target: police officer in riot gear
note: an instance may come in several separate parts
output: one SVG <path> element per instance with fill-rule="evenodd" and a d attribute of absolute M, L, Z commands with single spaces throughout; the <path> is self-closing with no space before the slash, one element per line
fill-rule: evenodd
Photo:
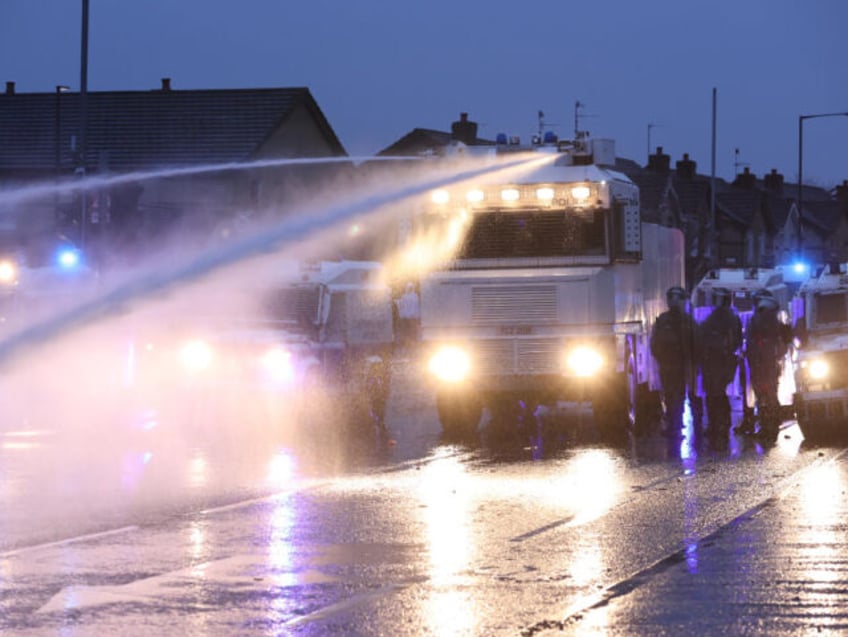
<path fill-rule="evenodd" d="M 756 398 L 757 412 L 760 427 L 758 434 L 765 442 L 774 443 L 778 434 L 780 423 L 780 407 L 778 397 L 778 384 L 782 369 L 782 362 L 792 339 L 791 328 L 779 320 L 779 302 L 770 294 L 759 294 L 757 298 L 756 308 L 748 326 L 745 337 L 745 354 L 749 367 L 751 384 Z"/>
<path fill-rule="evenodd" d="M 707 431 L 711 443 L 721 449 L 727 445 L 731 421 L 731 411 L 729 399 L 727 395 L 727 387 L 735 376 L 738 362 L 737 353 L 742 345 L 742 322 L 731 306 L 731 292 L 725 288 L 715 288 L 712 293 L 714 308 L 708 317 L 699 325 L 698 334 L 701 355 L 700 360 L 703 387 L 706 398 L 706 406 L 708 422 Z"/>
<path fill-rule="evenodd" d="M 668 310 L 659 315 L 653 327 L 651 337 L 651 352 L 658 363 L 661 381 L 667 432 L 673 438 L 679 436 L 682 428 L 685 402 L 688 394 L 696 421 L 696 427 L 700 427 L 699 417 L 701 410 L 696 407 L 695 386 L 697 371 L 696 336 L 696 323 L 686 309 L 688 296 L 683 288 L 676 286 L 668 289 L 666 294 Z"/>

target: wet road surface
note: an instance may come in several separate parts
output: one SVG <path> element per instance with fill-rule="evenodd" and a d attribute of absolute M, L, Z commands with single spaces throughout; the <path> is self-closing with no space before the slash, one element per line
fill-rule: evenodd
<path fill-rule="evenodd" d="M 429 393 L 414 384 L 414 374 L 399 369 L 389 413 L 391 440 L 379 440 L 367 428 L 347 437 L 328 429 L 310 437 L 252 427 L 250 423 L 201 429 L 209 423 L 141 423 L 109 437 L 74 436 L 55 428 L 0 431 L 0 633 L 19 635 L 185 634 L 292 635 L 505 635 L 839 634 L 848 627 L 846 573 L 846 452 L 838 448 L 806 448 L 796 426 L 788 422 L 774 448 L 766 449 L 748 439 L 735 438 L 727 451 L 674 447 L 657 434 L 619 447 L 599 444 L 589 415 L 575 408 L 541 439 L 531 435 L 493 436 L 484 429 L 477 441 L 442 441 Z"/>

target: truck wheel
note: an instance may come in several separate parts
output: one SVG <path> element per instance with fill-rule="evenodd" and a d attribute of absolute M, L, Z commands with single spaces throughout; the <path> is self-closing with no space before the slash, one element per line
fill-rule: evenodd
<path fill-rule="evenodd" d="M 814 445 L 818 444 L 817 436 L 810 426 L 810 423 L 806 419 L 802 418 L 798 418 L 797 421 L 799 427 L 804 437 L 805 442 L 809 444 Z"/>
<path fill-rule="evenodd" d="M 636 397 L 636 404 L 634 428 L 634 432 L 637 436 L 648 434 L 654 426 L 658 425 L 661 419 L 662 413 L 662 408 L 661 399 L 659 391 L 653 391 L 649 389 L 648 382 L 638 385 Z"/>
<path fill-rule="evenodd" d="M 628 357 L 625 372 L 615 375 L 612 380 L 603 387 L 599 389 L 593 398 L 592 404 L 595 421 L 601 435 L 605 440 L 616 441 L 622 440 L 627 434 L 628 430 L 634 430 L 637 421 L 639 401 L 639 389 L 632 357 Z"/>
<path fill-rule="evenodd" d="M 468 393 L 463 393 L 447 391 L 440 391 L 437 395 L 436 403 L 439 420 L 444 432 L 449 435 L 465 436 L 474 433 L 482 415 L 482 404 L 479 398 Z"/>

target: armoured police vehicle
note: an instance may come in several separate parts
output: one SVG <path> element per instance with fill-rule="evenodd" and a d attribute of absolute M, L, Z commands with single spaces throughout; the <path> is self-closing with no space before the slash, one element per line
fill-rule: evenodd
<path fill-rule="evenodd" d="M 638 186 L 616 169 L 614 141 L 580 135 L 574 141 L 560 141 L 550 136 L 540 144 L 522 149 L 546 160 L 515 172 L 435 191 L 416 221 L 418 230 L 441 232 L 441 244 L 451 251 L 421 279 L 421 337 L 427 352 L 427 367 L 434 382 L 439 419 L 445 432 L 464 433 L 477 428 L 485 405 L 495 413 L 520 401 L 527 405 L 591 400 L 597 425 L 606 434 L 620 434 L 658 403 L 659 376 L 649 349 L 651 326 L 666 306 L 665 291 L 684 282 L 684 249 L 681 231 L 641 220 Z M 502 145 L 495 152 L 511 150 Z"/>
<path fill-rule="evenodd" d="M 832 264 L 802 285 L 798 293 L 804 305 L 804 316 L 795 329 L 800 345 L 795 367 L 795 384 L 794 405 L 797 421 L 806 439 L 814 442 L 830 438 L 848 438 L 848 275 L 845 264 Z"/>
<path fill-rule="evenodd" d="M 296 276 L 286 276 L 276 284 L 261 291 L 259 306 L 250 308 L 249 314 L 223 311 L 218 315 L 171 322 L 158 321 L 152 338 L 145 334 L 134 341 L 132 383 L 147 399 L 174 404 L 185 413 L 185 405 L 202 403 L 245 411 L 265 406 L 266 414 L 278 420 L 349 422 L 352 418 L 365 418 L 382 429 L 389 392 L 393 330 L 392 307 L 389 289 L 383 280 L 381 264 L 373 262 L 326 261 L 303 264 Z M 229 399 L 234 405 L 222 404 Z"/>

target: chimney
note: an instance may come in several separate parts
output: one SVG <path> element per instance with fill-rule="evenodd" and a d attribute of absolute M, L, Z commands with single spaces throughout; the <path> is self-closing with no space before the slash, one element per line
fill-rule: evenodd
<path fill-rule="evenodd" d="M 171 78 L 165 77 L 167 78 L 161 78 L 161 90 L 164 92 L 169 92 L 171 89 Z"/>
<path fill-rule="evenodd" d="M 837 202 L 848 204 L 848 180 L 843 180 L 843 183 L 841 185 L 837 185 L 835 189 L 835 197 Z"/>
<path fill-rule="evenodd" d="M 5 90 L 6 95 L 14 95 L 15 93 L 15 82 L 13 81 L 6 81 L 6 92 Z"/>
<path fill-rule="evenodd" d="M 655 154 L 649 156 L 647 169 L 657 173 L 668 173 L 670 169 L 670 156 L 662 152 L 663 148 L 658 146 Z"/>
<path fill-rule="evenodd" d="M 690 180 L 694 178 L 696 173 L 696 162 L 690 159 L 688 153 L 684 153 L 682 160 L 676 162 L 676 172 L 678 177 L 682 179 Z"/>
<path fill-rule="evenodd" d="M 737 174 L 733 182 L 733 186 L 744 189 L 753 189 L 756 184 L 756 178 L 755 174 L 751 173 L 749 167 L 745 167 L 743 173 Z"/>
<path fill-rule="evenodd" d="M 473 145 L 477 139 L 477 123 L 468 120 L 468 114 L 464 112 L 460 114 L 460 120 L 452 123 L 451 128 L 451 137 L 453 140 L 460 141 L 468 145 Z"/>
<path fill-rule="evenodd" d="M 784 178 L 782 174 L 778 173 L 776 169 L 772 168 L 770 173 L 764 176 L 763 180 L 765 189 L 778 195 L 783 196 L 783 188 Z"/>

